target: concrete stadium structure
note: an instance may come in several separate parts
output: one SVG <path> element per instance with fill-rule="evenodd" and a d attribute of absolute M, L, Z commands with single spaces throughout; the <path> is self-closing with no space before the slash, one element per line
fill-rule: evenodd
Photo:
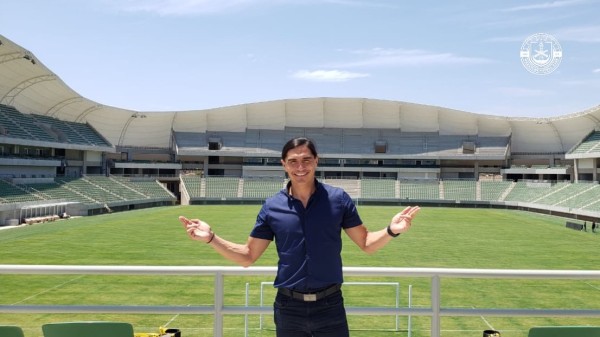
<path fill-rule="evenodd" d="M 306 136 L 316 141 L 321 156 L 318 174 L 319 178 L 344 180 L 377 179 L 435 181 L 460 179 L 477 182 L 483 180 L 554 182 L 598 182 L 598 159 L 600 155 L 600 105 L 581 112 L 549 118 L 520 118 L 493 116 L 406 102 L 360 98 L 321 98 L 287 99 L 192 111 L 136 111 L 107 106 L 83 97 L 73 90 L 28 50 L 0 35 L 0 109 L 5 120 L 0 126 L 0 176 L 11 179 L 45 179 L 63 176 L 109 175 L 159 179 L 175 195 L 179 196 L 181 176 L 188 174 L 200 177 L 284 177 L 279 164 L 281 145 L 293 136 Z M 24 130 L 23 123 L 39 126 L 44 137 L 35 136 L 35 131 Z M 19 114 L 31 119 L 19 122 Z M 186 193 L 185 203 L 190 203 L 190 193 Z"/>

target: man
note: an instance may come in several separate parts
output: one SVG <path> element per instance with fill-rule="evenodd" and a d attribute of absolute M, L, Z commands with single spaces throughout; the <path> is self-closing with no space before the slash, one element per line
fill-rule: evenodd
<path fill-rule="evenodd" d="M 200 220 L 190 220 L 182 216 L 179 219 L 192 239 L 208 243 L 224 257 L 245 267 L 254 263 L 263 253 L 274 238 L 279 258 L 278 269 L 274 284 L 278 291 L 274 305 L 274 318 L 277 337 L 349 337 L 348 325 L 341 290 L 342 278 L 341 242 L 341 229 L 365 252 L 372 253 L 383 247 L 395 237 L 409 230 L 412 218 L 419 212 L 419 206 L 408 207 L 394 216 L 387 227 L 375 232 L 369 232 L 363 224 L 349 195 L 341 189 L 321 183 L 314 178 L 319 158 L 314 143 L 306 138 L 293 138 L 283 146 L 281 163 L 289 178 L 287 187 L 266 201 L 259 212 L 254 228 L 245 244 L 232 243 L 216 235 L 208 224 Z"/>

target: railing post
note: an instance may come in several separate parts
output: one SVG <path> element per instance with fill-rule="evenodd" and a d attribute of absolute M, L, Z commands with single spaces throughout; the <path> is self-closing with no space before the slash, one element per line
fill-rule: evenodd
<path fill-rule="evenodd" d="M 223 318 L 224 296 L 224 275 L 220 271 L 215 272 L 214 295 L 214 319 L 213 336 L 218 337 L 223 337 Z"/>
<path fill-rule="evenodd" d="M 412 337 L 412 318 L 410 314 L 409 314 L 407 319 L 408 321 L 407 323 L 408 337 Z M 412 285 L 409 285 L 408 290 L 408 307 L 409 309 L 412 308 Z"/>
<path fill-rule="evenodd" d="M 441 291 L 440 282 L 440 276 L 436 274 L 436 275 L 432 276 L 431 281 L 431 306 L 432 310 L 431 323 L 431 337 L 440 337 L 441 328 L 440 315 L 440 295 Z"/>

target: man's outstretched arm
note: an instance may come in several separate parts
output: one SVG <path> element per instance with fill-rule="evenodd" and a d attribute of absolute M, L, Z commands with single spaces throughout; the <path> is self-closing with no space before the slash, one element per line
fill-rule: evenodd
<path fill-rule="evenodd" d="M 245 244 L 239 244 L 228 241 L 216 235 L 208 224 L 198 219 L 189 219 L 180 215 L 179 220 L 186 230 L 189 237 L 195 240 L 207 243 L 221 255 L 227 259 L 245 267 L 252 265 L 264 252 L 267 248 L 271 241 L 252 237 L 249 237 Z"/>

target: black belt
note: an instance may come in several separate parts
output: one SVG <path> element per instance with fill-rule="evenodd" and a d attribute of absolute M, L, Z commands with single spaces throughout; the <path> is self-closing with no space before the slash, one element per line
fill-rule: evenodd
<path fill-rule="evenodd" d="M 341 288 L 341 284 L 337 284 L 323 290 L 315 292 L 309 292 L 305 293 L 292 290 L 285 288 L 279 288 L 278 292 L 286 296 L 299 300 L 303 301 L 308 302 L 316 301 L 326 297 L 340 290 Z"/>

